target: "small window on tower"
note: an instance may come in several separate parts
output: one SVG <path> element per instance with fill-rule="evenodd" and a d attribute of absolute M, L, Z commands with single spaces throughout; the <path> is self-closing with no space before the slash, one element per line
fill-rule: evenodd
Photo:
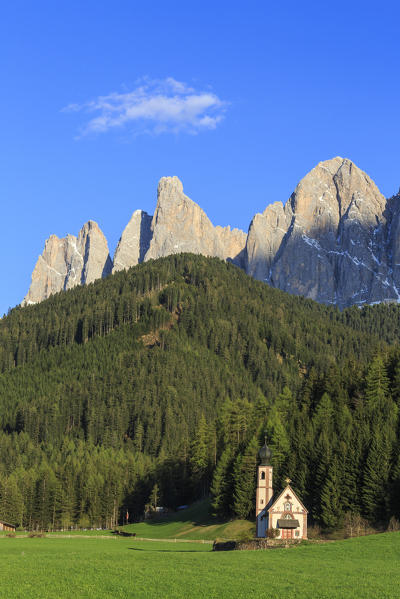
<path fill-rule="evenodd" d="M 261 480 L 265 480 L 265 473 L 263 470 L 261 473 L 260 479 L 261 477 Z"/>
<path fill-rule="evenodd" d="M 261 498 L 261 504 L 265 503 L 264 502 L 263 498 L 262 500 Z"/>

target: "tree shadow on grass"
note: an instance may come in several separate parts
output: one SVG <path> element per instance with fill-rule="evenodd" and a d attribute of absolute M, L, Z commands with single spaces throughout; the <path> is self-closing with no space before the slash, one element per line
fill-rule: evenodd
<path fill-rule="evenodd" d="M 210 499 L 204 499 L 194 503 L 185 509 L 180 510 L 162 515 L 155 515 L 154 517 L 144 521 L 147 526 L 153 526 L 158 527 L 168 525 L 174 523 L 188 524 L 194 527 L 206 527 L 214 525 L 226 524 L 226 520 L 213 517 L 210 513 Z M 130 529 L 135 530 L 135 524 L 143 524 L 141 523 L 133 523 L 129 525 Z"/>

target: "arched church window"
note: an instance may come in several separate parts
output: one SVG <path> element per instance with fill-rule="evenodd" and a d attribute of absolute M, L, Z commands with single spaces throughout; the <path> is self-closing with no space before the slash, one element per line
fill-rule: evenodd
<path fill-rule="evenodd" d="M 283 519 L 285 519 L 289 520 L 293 519 L 292 515 L 290 514 L 284 514 Z"/>
<path fill-rule="evenodd" d="M 265 473 L 266 472 L 262 471 L 260 476 L 261 480 L 265 480 Z"/>
<path fill-rule="evenodd" d="M 284 511 L 291 511 L 292 509 L 292 504 L 289 502 L 285 502 L 284 507 Z"/>

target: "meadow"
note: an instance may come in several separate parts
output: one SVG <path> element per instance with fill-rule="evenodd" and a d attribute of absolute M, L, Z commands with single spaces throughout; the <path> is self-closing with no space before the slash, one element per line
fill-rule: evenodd
<path fill-rule="evenodd" d="M 228 521 L 221 521 L 210 516 L 210 504 L 209 500 L 203 500 L 193 503 L 191 506 L 184 510 L 169 514 L 165 517 L 160 517 L 137 523 L 128 525 L 120 528 L 126 532 L 135 533 L 138 537 L 155 539 L 197 539 L 214 540 L 217 538 L 224 540 L 237 539 L 244 535 L 252 537 L 255 535 L 255 525 L 254 521 L 236 519 Z"/>
<path fill-rule="evenodd" d="M 151 541 L 136 541 L 130 538 L 95 536 L 91 538 L 8 538 L 0 537 L 0 558 L 2 578 L 0 597 L 10 599 L 50 599 L 157 598 L 230 598 L 259 597 L 266 599 L 282 596 L 288 599 L 315 598 L 313 599 L 398 598 L 400 585 L 400 533 L 387 533 L 323 544 L 305 544 L 297 547 L 260 551 L 213 552 L 210 544 Z"/>

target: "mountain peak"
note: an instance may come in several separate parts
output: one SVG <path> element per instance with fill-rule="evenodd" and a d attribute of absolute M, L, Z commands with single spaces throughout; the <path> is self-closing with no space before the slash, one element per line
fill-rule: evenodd
<path fill-rule="evenodd" d="M 152 216 L 141 210 L 135 210 L 133 213 L 120 238 L 114 256 L 112 273 L 122 270 L 127 269 L 143 261 L 145 255 L 149 247 L 151 236 L 151 230 Z"/>
<path fill-rule="evenodd" d="M 145 256 L 145 260 L 177 253 L 188 252 L 210 256 L 215 256 L 225 259 L 230 258 L 234 260 L 239 253 L 244 249 L 246 236 L 243 232 L 233 231 L 213 226 L 206 214 L 196 203 L 184 194 L 182 183 L 177 176 L 161 178 L 158 185 L 158 197 L 156 209 L 151 226 L 152 237 L 148 251 Z"/>
<path fill-rule="evenodd" d="M 52 234 L 46 241 L 43 253 L 39 256 L 32 275 L 31 284 L 23 303 L 30 304 L 39 302 L 60 291 L 69 289 L 79 284 L 89 283 L 110 273 L 112 265 L 108 250 L 107 240 L 96 222 L 88 221 L 81 229 L 77 237 L 68 233 L 64 239 Z"/>
<path fill-rule="evenodd" d="M 386 201 L 370 177 L 347 158 L 336 157 L 319 163 L 299 183 L 283 210 L 276 204 L 267 207 L 261 219 L 254 220 L 250 229 L 247 244 L 247 271 L 273 285 L 291 293 L 303 295 L 324 303 L 345 305 L 397 298 L 397 292 L 388 270 L 386 274 L 383 262 L 385 257 Z"/>
<path fill-rule="evenodd" d="M 159 195 L 167 191 L 174 192 L 182 194 L 183 192 L 183 184 L 177 176 L 166 176 L 168 177 L 163 177 L 159 180 L 158 187 L 158 195 Z"/>

